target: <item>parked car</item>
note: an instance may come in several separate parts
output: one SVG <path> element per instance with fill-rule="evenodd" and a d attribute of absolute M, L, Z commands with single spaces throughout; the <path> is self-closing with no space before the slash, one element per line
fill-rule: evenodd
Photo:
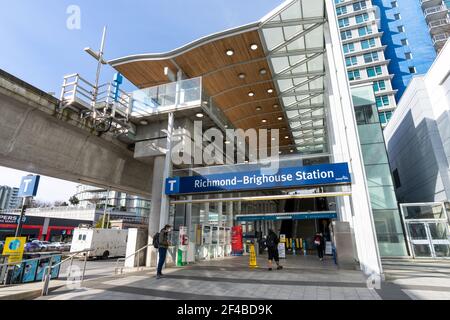
<path fill-rule="evenodd" d="M 48 241 L 42 241 L 43 246 L 43 250 L 46 251 L 54 251 L 58 250 L 56 246 L 57 245 L 53 245 L 55 244 Z"/>
<path fill-rule="evenodd" d="M 47 241 L 34 240 L 30 242 L 38 245 L 40 249 L 39 251 L 51 251 L 56 249 L 55 247 L 51 245 L 51 243 Z"/>
<path fill-rule="evenodd" d="M 71 245 L 70 243 L 58 242 L 53 242 L 52 245 L 53 246 L 55 247 L 57 251 L 69 251 L 71 247 Z"/>
<path fill-rule="evenodd" d="M 25 249 L 24 247 L 25 252 L 37 252 L 41 251 L 41 247 L 38 243 L 34 242 L 29 242 L 25 244 Z"/>

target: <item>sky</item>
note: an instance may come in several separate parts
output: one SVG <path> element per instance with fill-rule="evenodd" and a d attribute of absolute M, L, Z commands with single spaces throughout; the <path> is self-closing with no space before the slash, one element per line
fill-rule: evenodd
<path fill-rule="evenodd" d="M 114 1 L 100 0 L 93 1 L 83 0 L 18 0 L 10 1 L 2 0 L 0 4 L 0 68 L 33 85 L 44 91 L 59 94 L 63 76 L 67 74 L 78 73 L 88 80 L 94 82 L 97 61 L 83 52 L 83 48 L 90 47 L 97 51 L 100 45 L 103 26 L 108 28 L 104 55 L 107 60 L 133 54 L 165 52 L 174 49 L 199 38 L 210 34 L 256 21 L 283 2 L 282 0 L 131 0 Z M 75 192 L 76 184 L 42 176 L 37 199 L 45 201 L 67 201 Z M 19 186 L 21 177 L 29 173 L 0 167 L 0 185 Z M 102 71 L 102 82 L 110 81 L 115 72 L 109 66 Z M 80 11 L 79 20 L 74 17 L 74 7 Z M 132 90 L 132 85 L 126 84 L 125 89 Z"/>

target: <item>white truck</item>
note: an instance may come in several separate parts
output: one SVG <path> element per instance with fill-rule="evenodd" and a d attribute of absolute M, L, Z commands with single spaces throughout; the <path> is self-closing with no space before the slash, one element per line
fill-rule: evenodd
<path fill-rule="evenodd" d="M 105 259 L 109 257 L 124 257 L 126 254 L 127 239 L 128 235 L 128 230 L 114 229 L 99 229 L 84 227 L 74 229 L 74 231 L 70 253 L 74 253 L 89 249 L 94 249 L 88 253 L 88 258 L 93 258 L 93 257 Z M 79 256 L 85 256 L 84 253 Z"/>

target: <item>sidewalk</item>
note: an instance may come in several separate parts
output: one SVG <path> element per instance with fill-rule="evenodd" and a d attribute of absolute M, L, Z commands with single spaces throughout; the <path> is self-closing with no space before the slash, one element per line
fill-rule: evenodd
<path fill-rule="evenodd" d="M 84 282 L 82 289 L 69 291 L 62 288 L 52 292 L 49 296 L 38 299 L 53 300 L 147 300 L 176 299 L 193 300 L 254 300 L 277 299 L 302 300 L 369 300 L 394 299 L 411 299 L 397 287 L 390 285 L 385 285 L 379 290 L 367 288 L 366 278 L 360 271 L 352 270 L 342 270 L 336 267 L 330 257 L 321 263 L 315 256 L 288 256 L 288 259 L 281 261 L 285 269 L 268 271 L 266 267 L 266 258 L 258 257 L 259 268 L 253 269 L 248 268 L 248 257 L 231 257 L 213 261 L 206 261 L 181 268 L 172 268 L 164 270 L 165 277 L 157 280 L 154 272 L 144 271 Z"/>

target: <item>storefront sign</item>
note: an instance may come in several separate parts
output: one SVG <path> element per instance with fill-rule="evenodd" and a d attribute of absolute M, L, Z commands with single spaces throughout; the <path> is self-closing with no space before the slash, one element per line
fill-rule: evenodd
<path fill-rule="evenodd" d="M 0 214 L 0 224 L 17 224 L 19 217 L 18 215 L 8 215 Z M 23 223 L 27 222 L 26 221 L 26 217 L 24 216 L 22 220 Z"/>
<path fill-rule="evenodd" d="M 300 213 L 278 214 L 274 214 L 242 215 L 237 215 L 236 220 L 240 222 L 243 221 L 266 221 L 289 220 L 300 220 L 323 219 L 337 219 L 337 212 L 311 212 L 309 213 Z"/>
<path fill-rule="evenodd" d="M 10 237 L 6 238 L 3 250 L 3 255 L 8 256 L 8 263 L 11 264 L 18 263 L 22 261 L 24 250 L 26 239 L 26 237 Z"/>
<path fill-rule="evenodd" d="M 351 183 L 350 175 L 347 163 L 338 163 L 336 164 L 326 164 L 303 167 L 280 168 L 276 174 L 270 175 L 263 174 L 260 170 L 256 171 L 228 173 L 200 176 L 175 177 L 166 179 L 166 185 L 165 189 L 167 195 L 219 192 L 223 191 L 228 192 L 243 190 L 275 189 L 308 186 L 325 185 L 346 184 Z"/>

